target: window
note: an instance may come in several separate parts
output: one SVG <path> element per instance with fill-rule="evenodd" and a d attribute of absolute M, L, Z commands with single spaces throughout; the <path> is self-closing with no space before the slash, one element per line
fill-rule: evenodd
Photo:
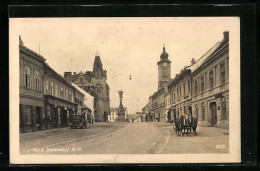
<path fill-rule="evenodd" d="M 220 79 L 221 83 L 221 84 L 225 83 L 225 64 L 223 64 L 225 63 L 221 64 L 220 69 L 220 75 L 221 73 L 220 77 L 221 81 Z"/>
<path fill-rule="evenodd" d="M 68 90 L 66 90 L 66 100 L 68 100 Z"/>
<path fill-rule="evenodd" d="M 201 92 L 205 91 L 204 90 L 204 76 L 202 76 L 201 79 Z"/>
<path fill-rule="evenodd" d="M 64 91 L 62 86 L 60 89 L 60 98 L 64 99 Z"/>
<path fill-rule="evenodd" d="M 213 82 L 214 84 L 213 79 L 213 71 L 210 71 L 209 74 L 210 83 L 209 81 L 210 86 L 209 84 L 210 88 L 213 88 Z"/>
<path fill-rule="evenodd" d="M 205 119 L 205 106 L 203 102 L 202 104 L 202 121 L 206 120 Z"/>
<path fill-rule="evenodd" d="M 68 100 L 71 101 L 72 101 L 71 96 L 71 92 L 69 90 L 69 96 Z"/>
<path fill-rule="evenodd" d="M 174 91 L 174 103 L 176 98 L 175 95 L 175 89 Z"/>
<path fill-rule="evenodd" d="M 58 91 L 56 83 L 55 86 L 55 96 L 58 97 Z"/>
<path fill-rule="evenodd" d="M 196 81 L 195 79 L 195 95 L 197 95 L 198 91 L 197 79 Z"/>
<path fill-rule="evenodd" d="M 49 86 L 48 84 L 48 80 L 46 80 L 45 83 L 45 94 L 48 94 L 48 90 Z"/>
<path fill-rule="evenodd" d="M 53 97 L 54 93 L 53 84 L 51 81 L 50 92 Z"/>
<path fill-rule="evenodd" d="M 190 93 L 190 80 L 188 80 L 188 93 Z"/>
<path fill-rule="evenodd" d="M 26 66 L 25 69 L 25 85 L 26 87 L 30 87 L 30 67 Z"/>
<path fill-rule="evenodd" d="M 181 85 L 180 87 L 180 99 L 181 97 Z"/>
<path fill-rule="evenodd" d="M 39 79 L 39 72 L 37 69 L 35 72 L 35 88 L 36 90 L 40 90 L 39 84 L 40 86 Z"/>
<path fill-rule="evenodd" d="M 72 103 L 74 103 L 74 93 L 72 93 Z"/>
<path fill-rule="evenodd" d="M 183 90 L 184 93 L 184 97 L 185 95 L 185 83 L 183 83 L 183 87 L 184 91 Z"/>
<path fill-rule="evenodd" d="M 179 98 L 179 89 L 177 87 L 177 98 Z"/>

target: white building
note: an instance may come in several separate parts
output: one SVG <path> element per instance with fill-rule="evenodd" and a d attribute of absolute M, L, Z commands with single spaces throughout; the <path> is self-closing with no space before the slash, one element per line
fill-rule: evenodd
<path fill-rule="evenodd" d="M 77 84 L 72 83 L 73 86 L 79 91 L 83 94 L 84 94 L 85 98 L 84 96 L 84 100 L 83 102 L 85 106 L 91 110 L 90 116 L 92 121 L 92 118 L 95 122 L 94 111 L 94 97 L 85 91 L 81 88 L 76 85 Z"/>

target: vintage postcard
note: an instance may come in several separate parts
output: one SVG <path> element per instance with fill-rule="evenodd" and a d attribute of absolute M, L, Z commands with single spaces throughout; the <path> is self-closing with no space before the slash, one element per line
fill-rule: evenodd
<path fill-rule="evenodd" d="M 84 17 L 80 18 L 9 18 L 10 102 L 10 164 L 85 164 L 108 163 L 230 163 L 240 162 L 241 153 L 240 112 L 240 17 L 234 17 L 117 17 Z"/>

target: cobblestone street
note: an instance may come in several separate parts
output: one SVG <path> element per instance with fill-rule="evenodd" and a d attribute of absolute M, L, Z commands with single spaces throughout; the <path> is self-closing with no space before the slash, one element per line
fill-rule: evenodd
<path fill-rule="evenodd" d="M 228 153 L 229 145 L 228 140 L 230 135 L 224 135 L 223 132 L 227 132 L 227 130 L 213 127 L 198 127 L 198 133 L 196 137 L 193 134 L 181 136 L 177 136 L 170 123 L 164 123 L 152 122 L 148 123 L 142 122 L 138 122 L 133 124 L 125 122 L 118 122 L 110 123 L 97 123 L 93 125 L 88 125 L 88 129 L 74 129 L 66 128 L 30 133 L 20 134 L 20 150 L 22 154 L 100 154 L 167 154 L 196 153 Z"/>

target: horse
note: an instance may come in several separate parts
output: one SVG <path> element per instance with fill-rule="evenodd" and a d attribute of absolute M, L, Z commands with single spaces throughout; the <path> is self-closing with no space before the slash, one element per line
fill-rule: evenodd
<path fill-rule="evenodd" d="M 176 118 L 174 119 L 175 127 L 175 131 L 177 135 L 180 135 L 181 131 L 181 119 L 180 118 Z"/>
<path fill-rule="evenodd" d="M 195 136 L 196 134 L 197 136 L 196 130 L 198 122 L 197 118 L 192 116 L 188 116 L 190 117 L 186 119 L 186 118 L 183 117 L 185 116 L 181 116 L 180 119 L 180 127 L 181 135 L 183 135 L 183 133 L 186 133 L 193 131 Z M 187 132 L 186 131 L 187 129 Z"/>

